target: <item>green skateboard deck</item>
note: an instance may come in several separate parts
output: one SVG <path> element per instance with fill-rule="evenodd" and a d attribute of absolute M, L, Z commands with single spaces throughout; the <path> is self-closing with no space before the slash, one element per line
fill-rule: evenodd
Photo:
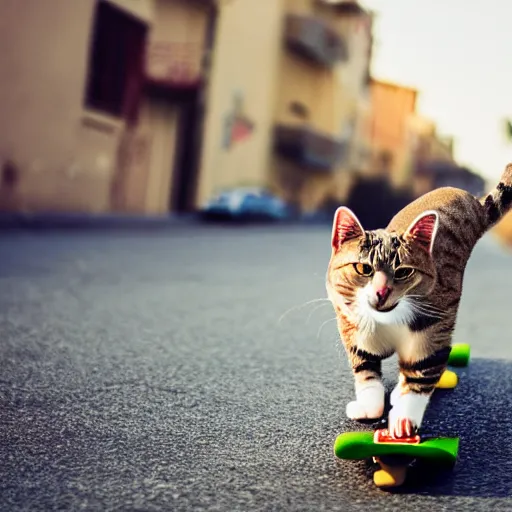
<path fill-rule="evenodd" d="M 373 432 L 351 432 L 341 434 L 337 437 L 334 446 L 334 453 L 339 459 L 358 460 L 375 457 L 394 455 L 398 455 L 427 460 L 440 464 L 452 465 L 456 462 L 459 444 L 459 438 L 433 438 L 424 440 L 418 444 L 384 443 L 375 443 L 373 437 Z"/>

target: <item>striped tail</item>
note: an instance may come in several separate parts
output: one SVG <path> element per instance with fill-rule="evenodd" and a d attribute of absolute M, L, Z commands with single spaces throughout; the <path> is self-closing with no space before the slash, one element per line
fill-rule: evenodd
<path fill-rule="evenodd" d="M 512 208 L 512 163 L 508 164 L 497 186 L 490 192 L 480 200 L 480 201 L 484 208 L 488 219 L 488 228 L 492 227 L 495 224 Z"/>

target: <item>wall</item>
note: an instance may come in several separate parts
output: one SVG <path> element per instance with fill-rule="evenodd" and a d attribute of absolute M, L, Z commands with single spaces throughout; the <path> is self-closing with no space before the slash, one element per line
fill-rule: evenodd
<path fill-rule="evenodd" d="M 408 121 L 410 116 L 414 114 L 415 110 L 417 90 L 384 81 L 372 80 L 371 87 L 371 99 L 372 111 L 369 121 L 369 128 L 371 143 L 376 156 L 382 151 L 390 152 L 393 158 L 391 169 L 385 171 L 390 173 L 390 179 L 396 185 L 401 185 L 407 178 L 406 172 L 409 158 L 408 138 Z M 376 160 L 375 165 L 379 165 Z"/>
<path fill-rule="evenodd" d="M 348 61 L 343 63 L 339 71 L 339 78 L 342 85 L 343 94 L 346 104 L 346 115 L 348 120 L 354 120 L 353 130 L 348 166 L 362 173 L 366 172 L 367 156 L 371 143 L 366 125 L 371 114 L 371 91 L 368 83 L 368 77 L 371 53 L 373 20 L 370 12 L 365 15 L 355 16 L 342 16 L 332 19 L 331 23 L 334 23 L 339 33 L 344 34 L 347 42 L 349 55 Z"/>
<path fill-rule="evenodd" d="M 282 56 L 281 63 L 279 67 L 280 71 L 279 89 L 276 116 L 276 122 L 287 124 L 295 124 L 303 122 L 289 109 L 292 102 L 300 103 L 306 107 L 309 113 L 308 123 L 311 127 L 334 136 L 339 136 L 341 131 L 339 119 L 333 105 L 337 95 L 337 87 L 339 87 L 334 75 L 330 69 L 314 65 L 289 51 L 285 51 Z"/>
<path fill-rule="evenodd" d="M 197 201 L 199 206 L 221 188 L 245 185 L 264 185 L 268 182 L 269 162 L 273 122 L 273 111 L 277 80 L 278 50 L 281 44 L 282 16 L 282 0 L 237 0 L 232 2 L 221 3 L 220 7 L 209 87 L 207 93 L 207 107 L 203 148 L 201 159 L 200 180 Z M 247 137 L 227 147 L 225 129 L 232 114 L 252 124 L 252 129 Z M 240 101 L 237 111 L 237 97 Z"/>
<path fill-rule="evenodd" d="M 124 126 L 121 121 L 83 110 L 83 101 L 86 78 L 89 41 L 95 3 L 89 0 L 54 0 L 44 3 L 39 0 L 3 0 L 0 21 L 0 46 L 10 50 L 2 53 L 1 67 L 4 79 L 0 83 L 0 161 L 11 160 L 19 173 L 19 180 L 14 190 L 1 190 L 0 199 L 6 208 L 28 211 L 55 211 L 64 210 L 98 212 L 109 210 L 111 184 L 115 169 L 117 148 Z M 135 7 L 145 15 L 149 15 L 149 3 L 144 0 L 115 0 L 125 8 Z M 145 12 L 142 5 L 147 3 Z"/>
<path fill-rule="evenodd" d="M 277 122 L 287 124 L 296 124 L 302 122 L 290 111 L 290 103 L 295 102 L 304 106 L 309 113 L 308 124 L 315 129 L 335 136 L 339 135 L 340 129 L 337 112 L 333 108 L 337 96 L 339 84 L 332 70 L 310 62 L 286 47 L 284 43 L 284 32 L 283 35 L 283 43 L 280 49 L 279 80 L 278 95 L 276 99 L 276 109 L 275 118 Z M 310 0 L 287 0 L 284 16 L 292 14 L 297 15 L 318 17 L 314 3 Z M 285 20 L 283 18 L 283 30 Z"/>
<path fill-rule="evenodd" d="M 371 27 L 371 18 L 367 16 L 351 16 L 338 14 L 329 5 L 311 0 L 288 0 L 286 13 L 313 16 L 323 21 L 342 38 L 348 50 L 348 59 L 339 62 L 331 69 L 313 65 L 286 49 L 282 52 L 280 67 L 282 77 L 280 84 L 276 115 L 280 122 L 297 122 L 288 107 L 291 101 L 298 101 L 306 105 L 311 113 L 311 125 L 320 130 L 340 137 L 346 129 L 345 122 L 350 122 L 357 117 L 358 104 L 367 74 Z"/>

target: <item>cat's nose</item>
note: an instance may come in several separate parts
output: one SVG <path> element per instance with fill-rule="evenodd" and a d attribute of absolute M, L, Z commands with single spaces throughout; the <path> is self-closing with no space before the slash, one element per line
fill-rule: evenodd
<path fill-rule="evenodd" d="M 392 290 L 388 284 L 389 282 L 388 277 L 386 273 L 380 270 L 376 272 L 373 278 L 372 283 L 373 292 L 375 293 L 374 299 L 372 302 L 376 303 L 374 306 L 378 308 L 383 306 L 386 302 L 390 295 Z"/>
<path fill-rule="evenodd" d="M 376 291 L 377 301 L 377 306 L 379 307 L 385 304 L 385 303 L 389 296 L 391 292 L 391 288 L 387 286 L 384 287 Z"/>

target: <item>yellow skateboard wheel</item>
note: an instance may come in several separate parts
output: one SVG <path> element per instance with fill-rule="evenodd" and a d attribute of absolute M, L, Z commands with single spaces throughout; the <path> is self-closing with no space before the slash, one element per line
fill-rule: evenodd
<path fill-rule="evenodd" d="M 441 376 L 440 380 L 436 386 L 436 388 L 443 389 L 451 389 L 455 388 L 458 382 L 458 377 L 456 373 L 450 370 L 445 370 Z"/>
<path fill-rule="evenodd" d="M 406 478 L 407 470 L 407 466 L 389 466 L 381 464 L 382 469 L 378 470 L 374 473 L 374 482 L 376 486 L 381 488 L 388 487 L 398 487 L 404 484 Z"/>

